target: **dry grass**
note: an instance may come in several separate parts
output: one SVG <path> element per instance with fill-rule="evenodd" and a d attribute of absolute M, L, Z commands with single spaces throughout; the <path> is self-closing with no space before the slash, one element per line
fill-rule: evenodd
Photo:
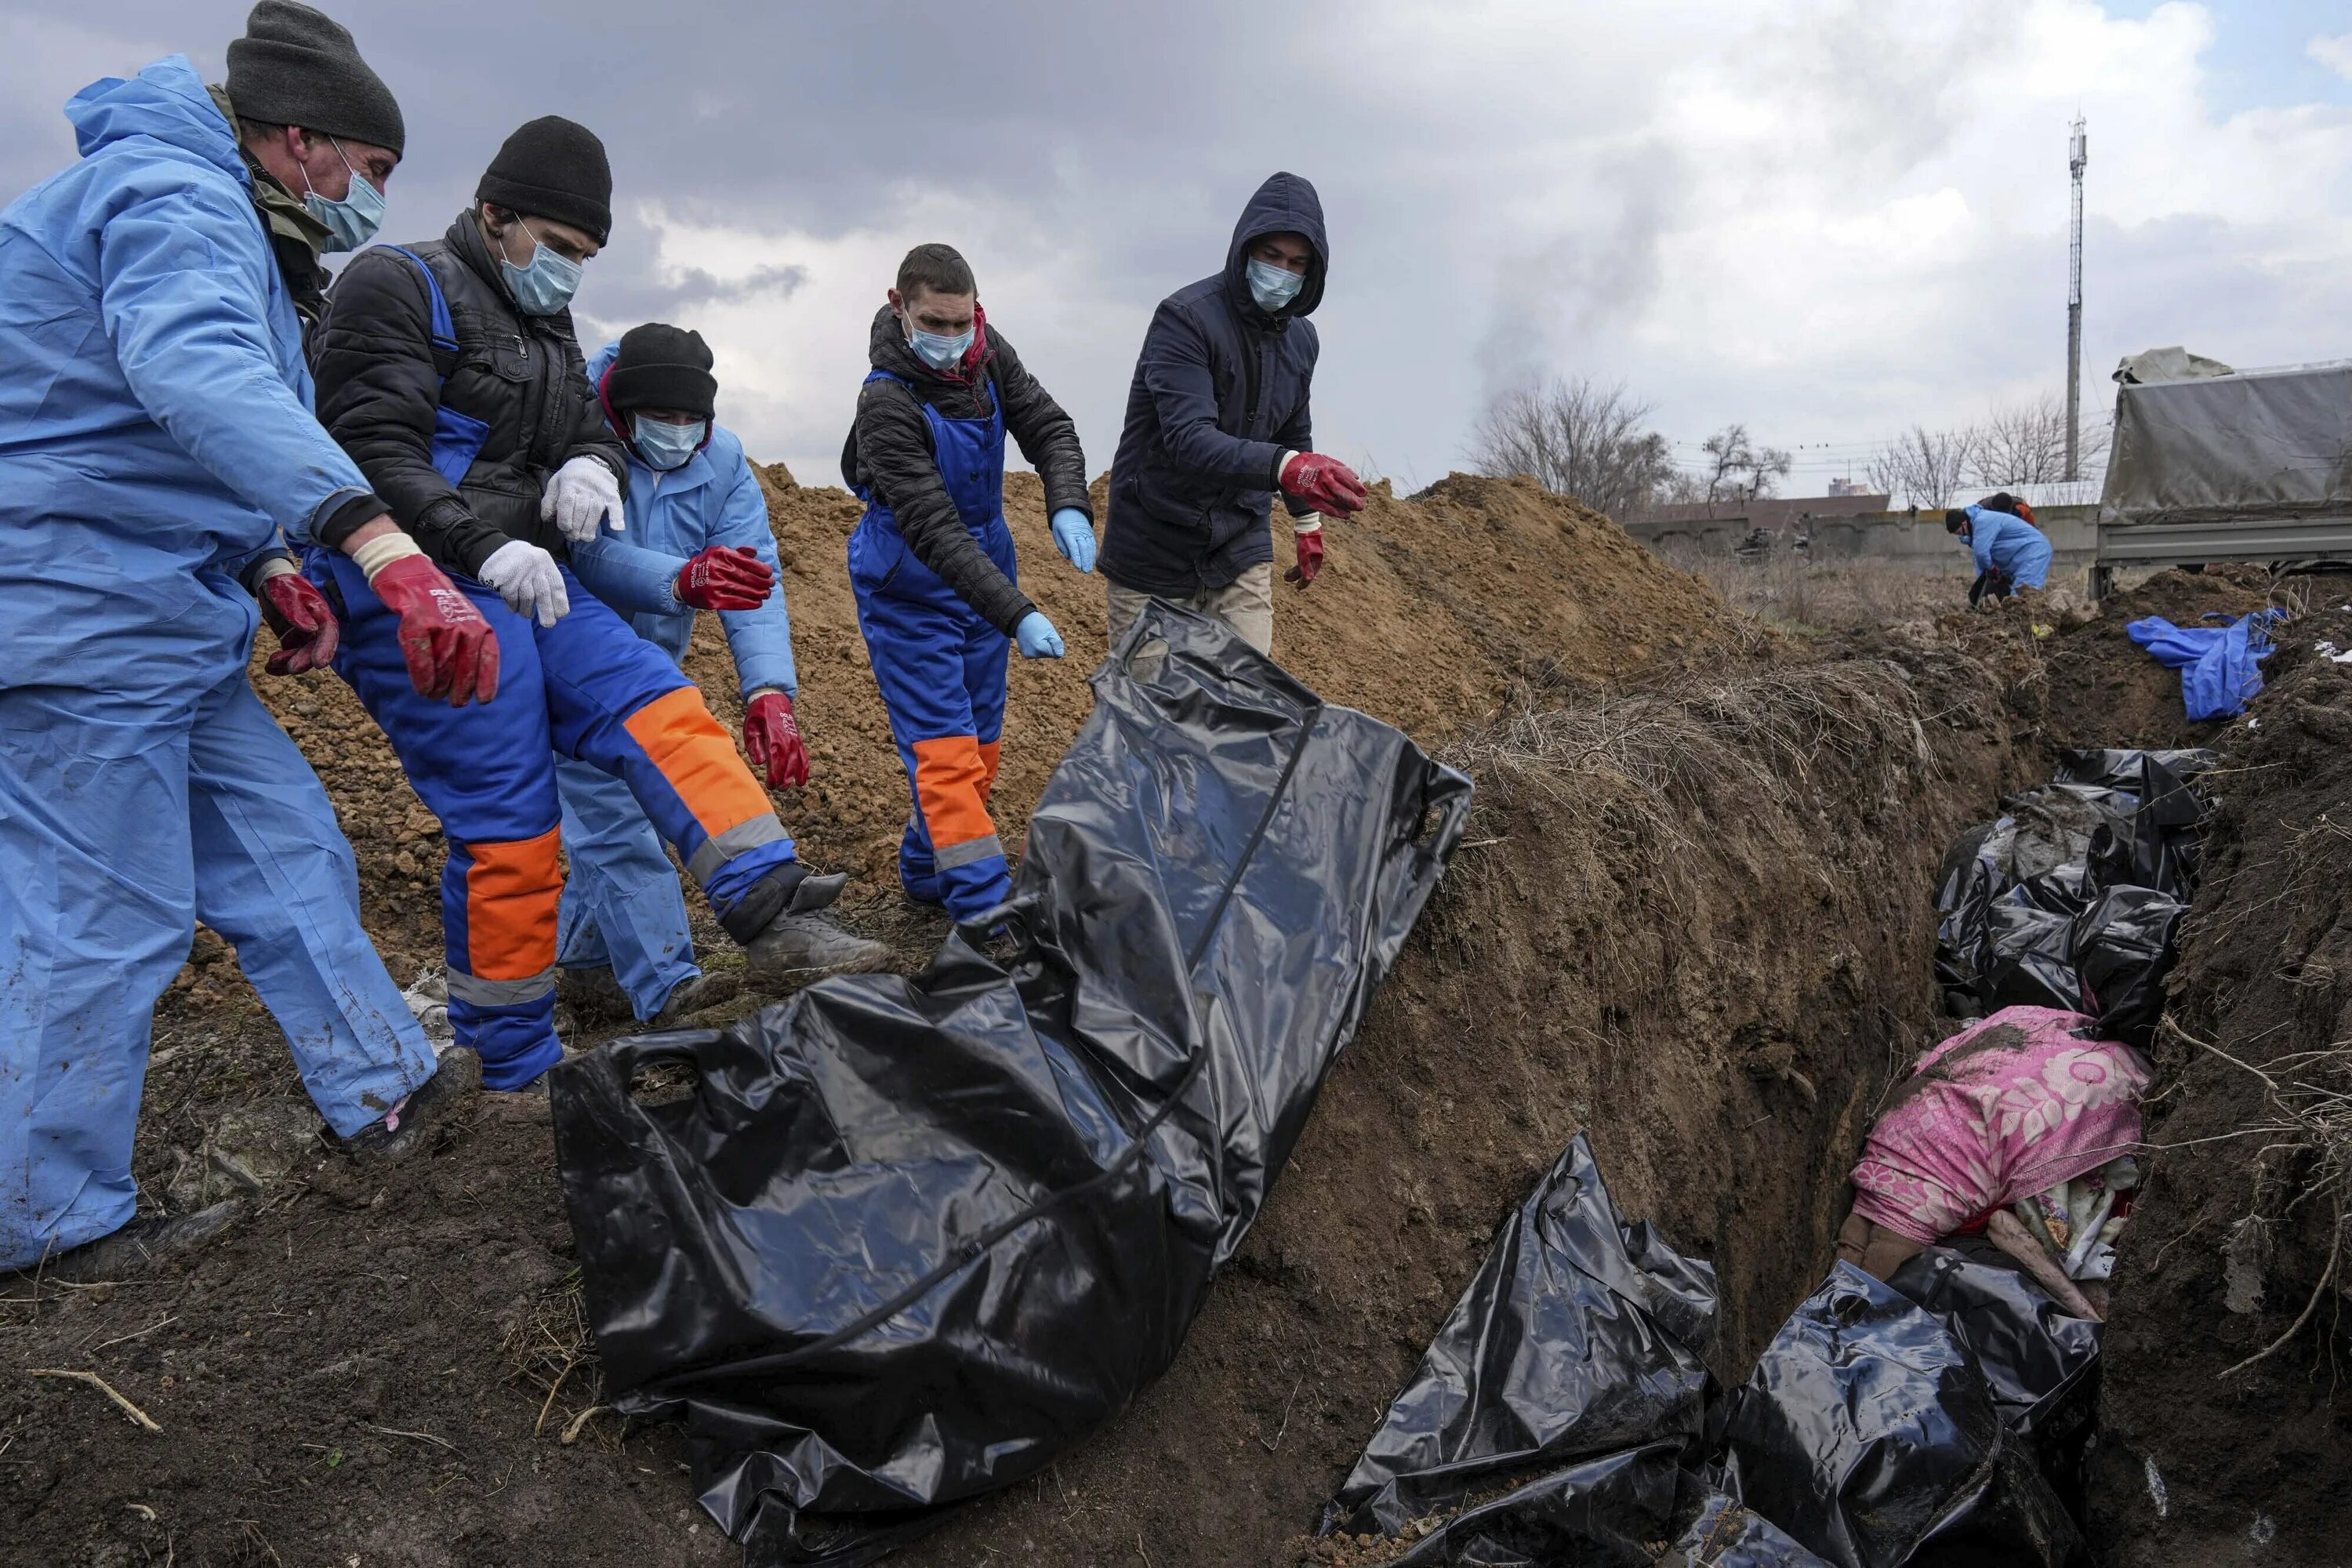
<path fill-rule="evenodd" d="M 1815 563 L 1806 556 L 1778 550 L 1751 561 L 1714 553 L 1672 552 L 1673 563 L 1700 575 L 1733 606 L 1772 626 L 1797 632 L 1850 630 L 1927 618 L 1965 604 L 1969 582 L 1967 572 L 1926 572 L 1873 560 Z"/>

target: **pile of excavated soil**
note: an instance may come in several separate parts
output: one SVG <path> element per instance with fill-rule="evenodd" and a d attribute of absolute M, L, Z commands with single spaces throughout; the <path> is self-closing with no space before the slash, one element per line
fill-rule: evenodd
<path fill-rule="evenodd" d="M 2157 1150 L 2116 1280 L 2092 1506 L 2115 1564 L 2169 1568 L 2241 1561 L 2307 1563 L 2342 1561 L 2352 1516 L 2352 1340 L 2346 1321 L 2352 1270 L 2337 1260 L 2352 1196 L 2343 1184 L 2351 1151 L 2352 1071 L 2352 664 L 2335 663 L 2316 645 L 2352 647 L 2352 615 L 2340 610 L 2299 622 L 2264 668 L 2271 689 L 2220 738 L 2225 758 L 2195 911 L 2187 925 L 2156 1064 L 2170 1089 L 2153 1104 L 2147 1138 Z"/>

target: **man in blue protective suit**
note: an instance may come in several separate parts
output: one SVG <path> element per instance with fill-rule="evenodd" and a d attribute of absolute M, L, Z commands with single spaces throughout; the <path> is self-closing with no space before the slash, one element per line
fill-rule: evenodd
<path fill-rule="evenodd" d="M 1052 533 L 1060 553 L 1081 572 L 1091 571 L 1097 552 L 1081 447 L 1072 422 L 985 319 L 970 267 L 952 247 L 930 243 L 909 251 L 870 330 L 870 365 L 842 462 L 843 474 L 866 508 L 846 551 L 861 627 L 914 798 L 898 860 L 902 884 L 915 900 L 942 904 L 960 921 L 982 918 L 1010 896 L 1009 868 L 987 805 L 998 769 L 1010 647 L 1031 658 L 1064 656 L 1061 636 L 1019 589 L 1014 547 L 1002 512 L 1004 442 L 1008 431 L 1042 478 Z"/>
<path fill-rule="evenodd" d="M 395 530 L 361 473 L 312 418 L 299 300 L 318 269 L 317 242 L 362 233 L 404 143 L 399 110 L 342 28 L 306 5 L 264 0 L 229 51 L 226 89 L 209 90 L 182 56 L 90 85 L 66 106 L 83 156 L 0 213 L 0 1268 L 64 1258 L 67 1271 L 131 1266 L 217 1226 L 206 1215 L 137 1220 L 131 1156 L 154 1005 L 185 958 L 199 918 L 235 945 L 242 970 L 284 1026 L 307 1088 L 334 1132 L 354 1150 L 401 1152 L 466 1082 L 462 1063 L 443 1070 L 360 926 L 354 860 L 316 774 L 258 703 L 246 675 L 257 615 L 239 575 L 284 537 L 306 542 L 331 523 L 398 611 L 408 679 L 440 701 L 467 701 L 496 688 L 497 650 L 487 626 Z M 282 633 L 274 668 L 304 668 L 334 648 L 334 616 L 277 558 L 274 574 L 251 579 Z"/>
<path fill-rule="evenodd" d="M 2017 513 L 1979 503 L 1946 511 L 1947 531 L 1969 542 L 1979 576 L 1969 596 L 1972 606 L 1987 593 L 1999 599 L 2013 596 L 2019 588 L 2042 589 L 2046 584 L 2053 552 L 2048 540 L 2034 524 Z"/>
<path fill-rule="evenodd" d="M 481 1053 L 484 1085 L 498 1091 L 532 1089 L 562 1054 L 554 1026 L 562 872 L 556 753 L 619 776 L 701 887 L 722 927 L 745 951 L 753 980 L 777 983 L 887 965 L 889 949 L 849 933 L 825 915 L 846 878 L 811 874 L 761 785 L 682 670 L 588 590 L 572 570 L 625 526 L 628 459 L 589 384 L 568 305 L 588 263 L 610 236 L 612 176 L 604 144 L 584 125 L 551 115 L 523 124 L 498 150 L 468 205 L 437 239 L 363 251 L 337 278 L 313 355 L 320 417 L 406 527 L 497 632 L 505 656 L 496 698 L 461 711 L 420 702 L 400 679 L 390 617 L 347 561 L 322 548 L 307 552 L 305 570 L 343 615 L 336 667 L 390 738 L 411 784 L 444 828 L 442 909 L 451 1026 L 458 1043 Z"/>
<path fill-rule="evenodd" d="M 764 496 L 736 436 L 714 421 L 717 388 L 712 354 L 698 332 L 647 322 L 599 349 L 586 366 L 604 419 L 627 453 L 626 532 L 610 531 L 572 552 L 575 573 L 604 604 L 630 616 L 637 634 L 681 664 L 692 637 L 698 605 L 719 611 L 745 703 L 744 748 L 771 787 L 794 787 L 808 781 L 807 756 L 792 704 L 797 689 L 789 621 Z M 696 1008 L 724 1000 L 723 985 L 697 968 L 681 884 L 656 830 L 625 783 L 587 763 L 559 756 L 556 765 L 568 874 L 558 917 L 559 995 L 579 1012 L 667 1026 Z"/>

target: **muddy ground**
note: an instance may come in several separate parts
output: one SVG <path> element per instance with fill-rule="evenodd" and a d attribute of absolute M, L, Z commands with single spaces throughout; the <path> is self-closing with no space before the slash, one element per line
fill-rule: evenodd
<path fill-rule="evenodd" d="M 1934 1037 L 1927 885 L 1947 841 L 2006 788 L 2042 776 L 2051 741 L 2141 744 L 2182 739 L 2175 680 L 2122 641 L 2117 611 L 2094 620 L 2006 612 L 1792 638 L 1734 614 L 1697 579 L 1658 563 L 1605 520 L 1521 485 L 1457 478 L 1335 530 L 1324 578 L 1277 611 L 1277 654 L 1328 697 L 1388 717 L 1476 772 L 1483 795 L 1468 846 L 1331 1081 L 1283 1181 L 1171 1373 L 1106 1433 L 893 1560 L 921 1564 L 1282 1562 L 1528 1184 L 1577 1129 L 1588 1128 L 1620 1202 L 1722 1270 L 1727 1304 L 1718 1372 L 1733 1379 L 1826 1263 L 1843 1168 L 1885 1084 Z M 0 1307 L 8 1367 L 95 1371 L 163 1427 L 142 1432 L 86 1383 L 0 1378 L 0 1561 L 66 1564 L 683 1564 L 734 1560 L 691 1500 L 677 1445 L 661 1428 L 625 1431 L 600 1405 L 541 1105 L 484 1096 L 421 1157 L 393 1172 L 357 1173 L 312 1145 L 283 1048 L 219 943 L 202 944 L 161 1018 L 137 1169 L 154 1199 L 191 1184 L 223 1120 L 276 1115 L 298 1152 L 291 1177 L 194 1263 L 105 1288 L 16 1287 Z M 839 564 L 855 503 L 771 471 L 817 779 L 782 804 L 812 858 L 868 873 L 850 916 L 919 963 L 940 930 L 880 882 L 905 805 Z M 328 677 L 261 685 L 327 778 L 362 859 L 364 913 L 399 975 L 434 955 L 438 842 L 372 726 Z M 1000 815 L 1011 837 L 1087 705 L 1083 679 L 1102 641 L 1101 591 L 1053 557 L 1034 479 L 1008 495 L 1031 588 L 1080 657 L 1016 668 Z M 2213 578 L 2156 582 L 2122 610 L 2251 607 L 2259 586 Z M 690 666 L 730 719 L 733 687 L 711 624 Z"/>

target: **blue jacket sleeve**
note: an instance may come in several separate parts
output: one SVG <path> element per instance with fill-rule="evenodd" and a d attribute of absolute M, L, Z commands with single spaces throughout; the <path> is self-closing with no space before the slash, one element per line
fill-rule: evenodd
<path fill-rule="evenodd" d="M 575 575 L 604 605 L 625 615 L 646 613 L 676 615 L 687 609 L 675 597 L 673 588 L 686 563 L 683 559 L 636 545 L 609 532 L 600 531 L 593 539 L 570 544 L 570 563 Z"/>
<path fill-rule="evenodd" d="M 741 695 L 748 697 L 755 689 L 776 688 L 796 698 L 797 679 L 781 568 L 763 492 L 739 448 L 733 459 L 734 479 L 726 490 L 719 516 L 709 540 L 713 544 L 751 549 L 776 575 L 776 589 L 767 601 L 751 611 L 721 612 L 720 618 L 737 669 Z"/>
<path fill-rule="evenodd" d="M 1148 333 L 1139 370 L 1160 422 L 1161 441 L 1174 461 L 1198 478 L 1242 490 L 1274 489 L 1281 448 L 1271 443 L 1247 440 L 1226 433 L 1219 426 L 1216 390 L 1206 336 L 1181 310 L 1163 302 Z"/>
<path fill-rule="evenodd" d="M 1989 512 L 1980 507 L 1972 505 L 1966 509 L 1970 521 L 1972 558 L 1979 573 L 1995 571 L 1992 551 L 1999 537 L 2001 524 L 1995 521 L 1999 514 Z"/>
<path fill-rule="evenodd" d="M 247 204 L 224 213 L 218 195 L 194 182 L 148 193 L 109 216 L 98 240 L 100 299 L 103 325 L 127 382 L 149 415 L 187 452 L 243 501 L 271 520 L 295 543 L 308 542 L 310 522 L 370 489 L 359 468 L 327 433 L 278 368 L 265 304 L 275 263 Z"/>

